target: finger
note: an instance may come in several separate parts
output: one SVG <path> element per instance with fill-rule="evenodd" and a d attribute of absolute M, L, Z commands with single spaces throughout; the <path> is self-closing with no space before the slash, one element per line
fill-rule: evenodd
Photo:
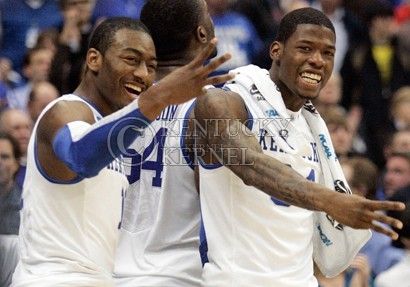
<path fill-rule="evenodd" d="M 376 212 L 369 211 L 367 212 L 366 212 L 364 217 L 371 222 L 376 222 L 386 224 L 394 227 L 398 229 L 402 229 L 403 225 L 403 223 L 399 220 L 395 218 L 388 216 L 385 214 L 381 212 L 375 211 Z"/>
<path fill-rule="evenodd" d="M 379 201 L 369 200 L 366 205 L 371 210 L 385 210 L 385 211 L 389 210 L 396 211 L 400 211 L 405 209 L 405 204 L 401 202 L 393 201 Z"/>
<path fill-rule="evenodd" d="M 384 234 L 388 236 L 394 240 L 397 240 L 398 238 L 398 234 L 394 231 L 386 227 L 375 221 L 373 221 L 371 227 L 371 229 L 377 232 Z"/>
<path fill-rule="evenodd" d="M 225 54 L 211 61 L 205 66 L 203 68 L 203 72 L 202 70 L 203 75 L 208 75 L 214 71 L 219 67 L 226 62 L 232 58 L 231 54 L 227 53 L 225 53 Z"/>
<path fill-rule="evenodd" d="M 206 60 L 208 60 L 214 51 L 215 51 L 217 42 L 217 38 L 213 38 L 203 50 L 187 65 L 190 66 L 202 66 Z"/>
<path fill-rule="evenodd" d="M 205 82 L 206 84 L 204 85 L 217 85 L 222 84 L 233 79 L 234 79 L 235 75 L 233 74 L 222 74 L 224 75 L 220 75 L 207 78 Z"/>

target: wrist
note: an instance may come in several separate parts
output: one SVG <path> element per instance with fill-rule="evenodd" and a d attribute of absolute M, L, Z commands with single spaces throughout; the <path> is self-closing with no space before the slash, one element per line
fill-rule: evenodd
<path fill-rule="evenodd" d="M 142 93 L 138 99 L 138 106 L 142 114 L 150 120 L 152 121 L 156 119 L 164 108 L 169 105 L 164 99 L 169 92 L 163 90 L 160 85 L 152 85 L 149 89 Z"/>
<path fill-rule="evenodd" d="M 310 185 L 314 185 L 316 187 L 307 187 L 312 190 L 313 190 L 314 194 L 314 198 L 313 202 L 314 202 L 313 210 L 320 211 L 327 213 L 331 207 L 332 198 L 329 196 L 335 195 L 335 193 L 329 192 L 329 190 L 324 186 L 311 182 L 307 183 Z M 320 187 L 319 189 L 317 188 Z"/>

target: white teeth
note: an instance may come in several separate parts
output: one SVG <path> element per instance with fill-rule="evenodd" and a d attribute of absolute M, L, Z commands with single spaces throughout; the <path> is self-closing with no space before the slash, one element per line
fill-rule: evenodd
<path fill-rule="evenodd" d="M 321 81 L 321 75 L 305 72 L 304 71 L 301 75 L 301 77 L 305 80 L 310 83 L 319 83 L 317 82 Z"/>
<path fill-rule="evenodd" d="M 126 87 L 133 90 L 138 93 L 141 93 L 142 92 L 142 88 L 138 86 L 131 84 L 127 83 L 126 85 L 125 83 L 125 87 Z"/>

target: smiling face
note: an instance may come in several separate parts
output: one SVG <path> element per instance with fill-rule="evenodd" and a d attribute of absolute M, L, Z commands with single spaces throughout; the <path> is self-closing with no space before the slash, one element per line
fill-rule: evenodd
<path fill-rule="evenodd" d="M 150 35 L 145 32 L 127 29 L 121 29 L 116 32 L 113 42 L 103 55 L 94 49 L 90 52 L 96 54 L 97 63 L 92 69 L 97 75 L 96 80 L 98 93 L 113 112 L 118 110 L 130 103 L 139 96 L 139 94 L 149 88 L 153 84 L 157 64 L 154 44 Z"/>
<path fill-rule="evenodd" d="M 295 111 L 300 109 L 306 101 L 317 97 L 320 91 L 325 85 L 330 77 L 333 69 L 336 37 L 332 30 L 326 27 L 312 24 L 301 24 L 297 26 L 296 30 L 284 43 L 275 41 L 271 47 L 270 54 L 273 61 L 271 72 L 271 76 L 274 82 L 278 85 L 287 108 Z"/>

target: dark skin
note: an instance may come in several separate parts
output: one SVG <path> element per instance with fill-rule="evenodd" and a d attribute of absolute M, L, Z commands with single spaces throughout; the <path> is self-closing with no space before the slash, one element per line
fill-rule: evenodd
<path fill-rule="evenodd" d="M 254 186 L 269 195 L 288 203 L 305 209 L 323 211 L 342 224 L 361 229 L 372 229 L 396 239 L 398 234 L 388 228 L 380 225 L 381 222 L 401 229 L 401 222 L 380 212 L 386 210 L 401 210 L 405 208 L 403 203 L 385 201 L 373 201 L 354 195 L 347 195 L 335 192 L 323 186 L 306 180 L 289 167 L 269 156 L 264 155 L 258 141 L 244 125 L 247 118 L 247 113 L 244 102 L 238 94 L 218 89 L 211 89 L 205 96 L 198 99 L 195 109 L 195 119 L 201 123 L 206 129 L 207 133 L 197 140 L 198 147 L 205 147 L 202 159 L 208 164 L 220 162 L 230 169 L 248 185 Z M 327 28 L 315 25 L 299 25 L 297 29 L 285 43 L 274 42 L 271 47 L 270 55 L 273 61 L 270 71 L 271 79 L 276 83 L 280 90 L 287 108 L 297 112 L 307 100 L 317 97 L 319 92 L 329 79 L 333 66 L 333 61 L 335 37 L 333 32 Z M 231 150 L 229 154 L 222 151 L 227 149 Z M 238 164 L 243 162 L 250 163 L 245 165 Z M 241 152 L 245 147 L 246 153 Z M 218 159 L 214 157 L 216 152 Z"/>
<path fill-rule="evenodd" d="M 154 45 L 150 36 L 144 32 L 127 29 L 121 29 L 116 32 L 113 43 L 104 54 L 93 48 L 89 49 L 86 59 L 87 70 L 81 83 L 74 93 L 93 103 L 104 117 L 128 105 L 135 105 L 149 120 L 154 120 L 166 106 L 173 104 L 179 104 L 203 93 L 202 89 L 205 85 L 223 83 L 233 77 L 227 75 L 208 77 L 210 73 L 230 58 L 228 54 L 221 56 L 206 65 L 202 65 L 215 49 L 216 39 L 211 41 L 186 65 L 174 71 L 155 85 L 151 86 L 155 78 L 156 61 Z M 83 121 L 91 124 L 95 123 L 93 113 L 86 104 L 76 101 L 61 101 L 48 110 L 39 122 L 36 139 L 38 156 L 40 164 L 47 175 L 55 180 L 66 181 L 73 179 L 78 175 L 68 168 L 53 152 L 52 143 L 57 132 L 67 123 L 75 121 Z M 130 84 L 134 90 L 130 91 Z"/>

